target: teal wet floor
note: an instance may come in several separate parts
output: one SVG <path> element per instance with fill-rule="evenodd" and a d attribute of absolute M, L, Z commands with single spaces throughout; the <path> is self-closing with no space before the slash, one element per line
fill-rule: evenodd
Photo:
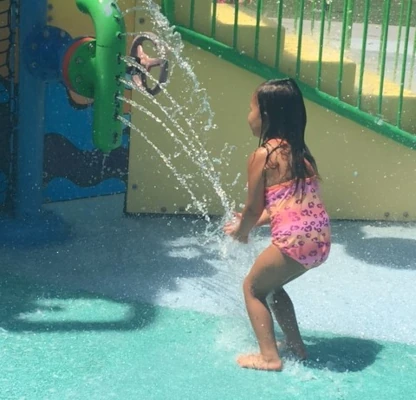
<path fill-rule="evenodd" d="M 3 274 L 1 281 L 1 306 L 0 354 L 2 362 L 0 378 L 1 399 L 53 400 L 74 399 L 84 400 L 107 399 L 134 400 L 231 399 L 308 399 L 383 400 L 414 399 L 416 368 L 416 347 L 407 345 L 315 332 L 303 332 L 312 358 L 306 365 L 288 360 L 282 374 L 243 370 L 237 367 L 234 361 L 237 352 L 254 349 L 254 341 L 249 335 L 245 319 L 121 301 L 79 292 L 64 292 L 51 286 L 30 284 L 26 279 Z"/>

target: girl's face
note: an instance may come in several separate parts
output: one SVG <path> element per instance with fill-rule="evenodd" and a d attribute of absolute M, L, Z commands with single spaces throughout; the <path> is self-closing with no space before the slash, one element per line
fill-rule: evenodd
<path fill-rule="evenodd" d="M 262 122 L 256 93 L 254 93 L 251 100 L 250 105 L 250 110 L 248 116 L 248 122 L 254 136 L 256 137 L 260 137 L 261 135 Z"/>

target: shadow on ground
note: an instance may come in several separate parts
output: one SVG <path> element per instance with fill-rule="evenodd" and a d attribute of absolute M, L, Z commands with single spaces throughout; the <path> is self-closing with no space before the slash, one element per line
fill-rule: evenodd
<path fill-rule="evenodd" d="M 5 246 L 0 249 L 0 258 L 2 262 L 0 303 L 1 325 L 4 329 L 19 331 L 53 331 L 118 330 L 140 329 L 153 322 L 156 316 L 156 308 L 145 304 L 153 304 L 161 293 L 177 292 L 179 279 L 186 278 L 200 278 L 214 276 L 218 270 L 208 262 L 213 257 L 209 250 L 195 239 L 197 228 L 191 228 L 192 224 L 176 223 L 171 219 L 145 217 L 137 219 L 124 218 L 110 213 L 108 218 L 81 217 L 68 218 L 72 233 L 62 242 L 51 241 L 25 247 L 14 248 Z M 105 320 L 107 305 L 101 306 L 104 321 L 94 321 L 94 315 L 89 316 L 92 321 L 58 321 L 57 314 L 62 313 L 58 306 L 48 306 L 45 312 L 52 317 L 52 322 L 21 319 L 22 314 L 43 313 L 41 304 L 46 298 L 50 303 L 71 304 L 75 301 L 91 303 L 95 300 L 118 304 L 130 311 L 120 320 Z M 171 245 L 180 238 L 180 246 Z M 72 310 L 71 315 L 77 318 Z"/>
<path fill-rule="evenodd" d="M 305 363 L 306 366 L 316 369 L 326 369 L 335 372 L 358 372 L 363 370 L 375 363 L 378 355 L 384 347 L 382 345 L 372 340 L 349 337 L 322 338 L 318 337 L 305 337 L 309 358 Z"/>
<path fill-rule="evenodd" d="M 364 223 L 345 221 L 338 221 L 333 224 L 333 241 L 344 246 L 347 254 L 359 260 L 369 264 L 392 268 L 402 270 L 416 270 L 416 258 L 414 257 L 416 246 L 416 240 L 407 238 L 387 237 L 366 237 L 363 231 L 363 227 L 369 225 L 369 223 Z M 404 225 L 393 225 L 390 223 L 376 225 L 382 227 L 384 226 L 392 228 L 402 229 Z M 405 226 L 410 228 L 409 224 Z"/>
<path fill-rule="evenodd" d="M 96 294 L 79 291 L 70 291 L 48 284 L 43 285 L 29 282 L 25 279 L 8 274 L 1 273 L 0 278 L 0 326 L 7 331 L 20 332 L 42 332 L 101 331 L 115 330 L 120 331 L 141 329 L 153 321 L 156 315 L 155 307 L 145 304 L 123 301 Z M 69 317 L 64 314 L 74 307 L 83 308 L 81 316 L 73 315 Z M 100 301 L 100 315 L 93 315 L 97 311 L 94 305 L 94 301 Z M 43 315 L 50 316 L 42 319 L 36 318 Z M 125 312 L 120 312 L 120 307 Z"/>

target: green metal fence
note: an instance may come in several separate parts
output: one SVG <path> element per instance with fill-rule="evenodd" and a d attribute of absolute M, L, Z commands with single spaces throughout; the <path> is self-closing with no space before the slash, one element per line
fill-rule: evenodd
<path fill-rule="evenodd" d="M 355 121 L 411 147 L 416 148 L 416 84 L 413 79 L 416 53 L 416 19 L 415 0 L 363 0 L 359 2 L 352 0 L 262 0 L 222 2 L 218 0 L 164 0 L 162 10 L 184 39 L 266 78 L 290 75 L 297 79 L 306 97 Z M 263 53 L 265 45 L 274 49 L 274 60 L 266 59 Z"/>

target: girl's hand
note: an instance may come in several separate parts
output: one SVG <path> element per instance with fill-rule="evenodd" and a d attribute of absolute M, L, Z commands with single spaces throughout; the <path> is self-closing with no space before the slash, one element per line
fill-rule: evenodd
<path fill-rule="evenodd" d="M 233 221 L 227 222 L 224 226 L 223 230 L 225 234 L 242 243 L 248 243 L 248 236 L 240 236 L 239 231 L 242 213 L 233 212 L 234 217 Z"/>

